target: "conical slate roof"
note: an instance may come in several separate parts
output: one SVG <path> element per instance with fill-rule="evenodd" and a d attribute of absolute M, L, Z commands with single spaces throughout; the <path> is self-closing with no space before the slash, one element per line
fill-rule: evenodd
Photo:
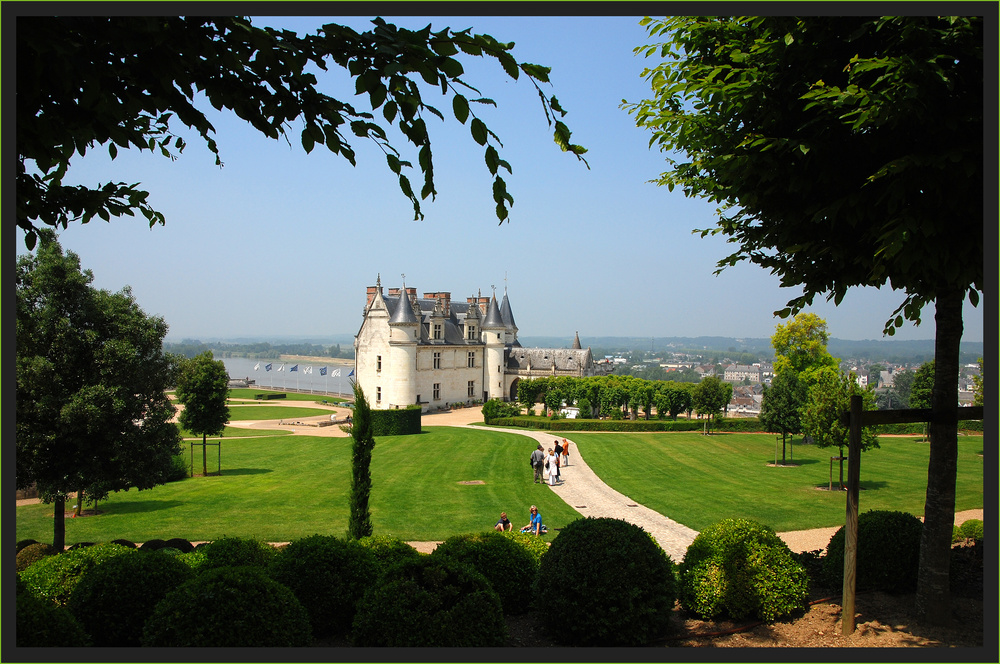
<path fill-rule="evenodd" d="M 417 324 L 418 322 L 413 310 L 413 307 L 405 288 L 405 282 L 402 289 L 397 304 L 396 309 L 389 320 L 389 324 Z"/>
<path fill-rule="evenodd" d="M 516 331 L 517 327 L 514 321 L 511 309 L 506 292 L 505 291 L 500 308 L 500 313 L 505 329 L 512 331 Z"/>
<path fill-rule="evenodd" d="M 506 326 L 497 304 L 495 296 L 491 298 L 485 321 L 481 324 L 483 328 L 506 328 Z"/>
<path fill-rule="evenodd" d="M 574 341 L 572 347 L 572 349 L 582 349 L 582 347 L 580 341 L 578 332 L 576 332 Z"/>

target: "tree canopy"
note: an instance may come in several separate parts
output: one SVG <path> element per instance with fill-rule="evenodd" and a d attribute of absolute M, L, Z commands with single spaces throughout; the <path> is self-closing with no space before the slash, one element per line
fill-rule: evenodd
<path fill-rule="evenodd" d="M 300 143 L 306 153 L 321 145 L 355 165 L 354 140 L 371 140 L 384 154 L 388 168 L 398 177 L 400 191 L 411 201 L 416 219 L 422 217 L 421 201 L 435 195 L 433 159 L 426 123 L 431 115 L 444 121 L 445 113 L 425 101 L 423 83 L 450 99 L 450 114 L 469 129 L 472 139 L 484 149 L 485 164 L 492 177 L 497 219 L 506 220 L 513 201 L 501 173 L 512 168 L 499 154 L 500 140 L 476 114 L 476 108 L 496 103 L 463 79 L 462 56 L 494 58 L 511 79 L 527 78 L 535 87 L 558 146 L 583 160 L 584 148 L 570 143 L 570 131 L 560 118 L 566 115 L 555 96 L 544 93 L 540 85 L 549 82 L 549 67 L 517 62 L 511 53 L 514 45 L 466 30 L 405 30 L 375 18 L 371 31 L 361 32 L 331 23 L 308 35 L 253 25 L 249 17 L 153 16 L 19 16 L 17 22 L 17 221 L 29 249 L 34 246 L 39 228 L 140 213 L 152 226 L 165 221 L 138 183 L 111 182 L 87 186 L 62 183 L 72 160 L 101 145 L 114 160 L 120 149 L 148 150 L 173 160 L 185 149 L 185 141 L 171 129 L 176 121 L 196 131 L 221 166 L 223 154 L 214 137 L 215 129 L 197 104 L 206 102 L 216 109 L 231 111 L 266 137 Z M 344 69 L 354 81 L 356 94 L 369 103 L 370 111 L 324 93 L 320 77 L 332 67 Z M 422 183 L 416 188 L 406 174 L 413 166 L 391 142 L 386 129 L 395 125 L 415 152 Z"/>
<path fill-rule="evenodd" d="M 207 475 L 207 450 L 205 443 L 208 435 L 222 434 L 229 419 L 229 410 L 227 406 L 229 391 L 229 375 L 222 360 L 214 360 L 211 351 L 206 351 L 193 358 L 184 360 L 180 368 L 176 392 L 177 398 L 185 406 L 178 418 L 180 425 L 192 433 L 202 435 L 203 467 L 203 475 Z"/>
<path fill-rule="evenodd" d="M 35 484 L 43 499 L 55 501 L 54 545 L 61 548 L 65 536 L 63 513 L 67 493 L 84 490 L 93 498 L 105 497 L 110 490 L 147 489 L 165 481 L 174 455 L 180 451 L 178 430 L 171 420 L 175 412 L 165 392 L 173 370 L 161 347 L 167 328 L 162 318 L 146 316 L 127 289 L 114 293 L 92 288 L 93 273 L 81 270 L 78 255 L 63 251 L 51 230 L 43 229 L 36 253 L 19 257 L 16 274 L 16 476 L 18 489 Z"/>

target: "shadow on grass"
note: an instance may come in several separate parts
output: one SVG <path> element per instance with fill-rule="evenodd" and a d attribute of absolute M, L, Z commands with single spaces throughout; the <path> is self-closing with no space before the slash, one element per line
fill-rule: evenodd
<path fill-rule="evenodd" d="M 109 515 L 138 514 L 147 513 L 179 507 L 185 504 L 183 501 L 173 500 L 143 500 L 141 501 L 106 503 L 103 506 L 101 511 Z"/>
<path fill-rule="evenodd" d="M 264 474 L 273 472 L 273 469 L 259 468 L 240 468 L 230 469 L 222 468 L 222 476 L 228 476 L 253 475 Z"/>

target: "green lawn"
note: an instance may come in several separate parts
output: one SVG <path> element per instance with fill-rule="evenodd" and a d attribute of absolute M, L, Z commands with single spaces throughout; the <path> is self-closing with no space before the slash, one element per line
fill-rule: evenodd
<path fill-rule="evenodd" d="M 346 399 L 329 396 L 322 396 L 314 394 L 299 393 L 293 392 L 283 392 L 287 395 L 282 401 L 300 401 L 319 402 L 326 401 L 331 404 L 341 403 L 346 401 Z M 229 399 L 248 399 L 253 400 L 256 394 L 277 392 L 280 393 L 284 391 L 277 389 L 233 388 L 229 392 Z M 264 403 L 268 402 L 261 400 Z"/>
<path fill-rule="evenodd" d="M 347 528 L 351 439 L 301 436 L 270 436 L 222 442 L 222 476 L 191 478 L 140 492 L 134 490 L 116 494 L 99 504 L 100 516 L 66 520 L 67 542 L 182 537 L 195 541 L 228 536 L 255 536 L 271 541 L 287 541 L 317 533 L 343 536 Z M 533 483 L 532 472 L 526 461 L 535 443 L 522 435 L 427 426 L 421 435 L 379 438 L 372 457 L 373 491 L 371 508 L 375 533 L 399 536 L 408 540 L 442 540 L 454 534 L 490 529 L 504 509 L 518 528 L 528 522 L 528 507 L 536 503 L 549 529 L 560 528 L 579 516 L 544 485 Z M 16 524 L 17 539 L 52 540 L 52 505 L 18 506 Z M 481 480 L 485 484 L 467 485 L 459 482 Z"/>
<path fill-rule="evenodd" d="M 237 405 L 229 404 L 229 421 L 263 420 L 285 420 L 323 415 L 329 416 L 333 411 L 328 409 L 293 406 L 280 406 L 251 404 L 243 405 Z"/>
<path fill-rule="evenodd" d="M 589 466 L 608 484 L 629 497 L 698 531 L 725 517 L 748 517 L 769 525 L 779 532 L 844 524 L 845 493 L 816 489 L 829 486 L 830 459 L 838 450 L 795 444 L 793 454 L 798 467 L 767 467 L 776 454 L 774 435 L 722 433 L 706 437 L 697 433 L 573 433 L 566 436 L 577 443 Z M 929 445 L 909 438 L 881 437 L 881 448 L 862 453 L 859 508 L 862 512 L 874 509 L 899 510 L 922 516 L 925 498 Z M 956 511 L 983 507 L 983 436 L 960 436 Z M 835 461 L 833 473 L 836 487 L 840 469 Z"/>

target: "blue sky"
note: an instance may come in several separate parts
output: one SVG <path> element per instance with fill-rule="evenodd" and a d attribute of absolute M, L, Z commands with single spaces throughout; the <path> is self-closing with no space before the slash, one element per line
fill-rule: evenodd
<path fill-rule="evenodd" d="M 292 127 L 291 144 L 264 138 L 234 116 L 211 113 L 224 166 L 221 170 L 195 136 L 177 162 L 124 149 L 113 163 L 100 148 L 71 167 L 67 182 L 141 182 L 150 192 L 150 203 L 166 215 L 167 224 L 151 229 L 140 219 L 126 218 L 71 225 L 59 238 L 95 274 L 95 285 L 115 291 L 128 284 L 145 312 L 163 316 L 170 326 L 169 339 L 343 335 L 358 331 L 367 288 L 380 273 L 384 287 L 406 284 L 421 292 L 450 291 L 454 300 L 507 289 L 521 336 L 695 336 L 769 337 L 780 320 L 771 315 L 799 291 L 779 288 L 777 279 L 756 266 L 740 265 L 713 276 L 716 261 L 732 251 L 722 238 L 702 238 L 691 230 L 714 226 L 715 206 L 648 183 L 664 169 L 663 156 L 648 149 L 648 136 L 619 105 L 649 96 L 649 87 L 639 74 L 648 63 L 631 49 L 648 41 L 638 17 L 384 17 L 402 27 L 467 28 L 515 43 L 516 59 L 551 66 L 554 93 L 566 111 L 574 142 L 587 146 L 590 169 L 555 146 L 533 87 L 526 81 L 511 82 L 494 61 L 464 57 L 465 79 L 499 104 L 497 109 L 476 110 L 504 144 L 500 154 L 514 169 L 505 179 L 515 200 L 509 223 L 498 225 L 482 149 L 450 114 L 451 101 L 429 91 L 426 99 L 446 113 L 445 123 L 430 117 L 438 197 L 424 204 L 425 219 L 417 222 L 378 149 L 359 140 L 357 168 L 320 147 L 306 156 Z M 811 310 L 827 320 L 830 335 L 842 339 L 880 339 L 884 322 L 903 300 L 902 292 L 853 290 L 838 307 L 820 300 Z M 367 30 L 367 17 L 258 17 L 253 23 L 308 31 L 332 21 Z M 983 341 L 983 309 L 966 304 L 964 341 Z M 929 307 L 919 328 L 908 324 L 896 333 L 896 339 L 932 339 L 933 307 Z M 331 87 L 353 98 L 353 85 L 341 71 L 330 70 Z M 416 163 L 414 151 L 402 155 Z"/>

